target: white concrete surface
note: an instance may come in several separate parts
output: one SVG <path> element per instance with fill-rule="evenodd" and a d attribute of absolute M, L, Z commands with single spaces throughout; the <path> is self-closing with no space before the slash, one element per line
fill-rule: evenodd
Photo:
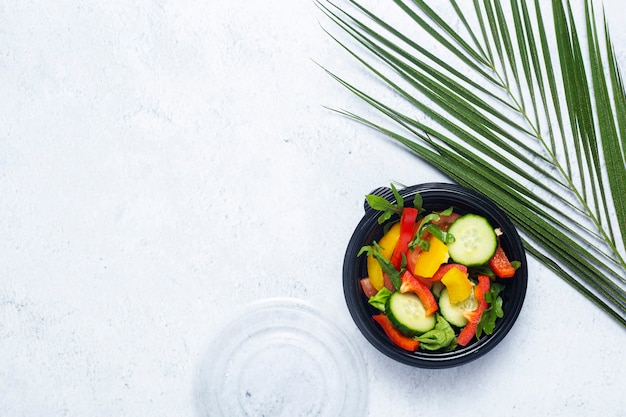
<path fill-rule="evenodd" d="M 115 0 L 104 2 L 7 0 L 0 2 L 0 416 L 193 416 L 194 371 L 215 333 L 247 303 L 267 297 L 291 296 L 325 307 L 361 345 L 369 378 L 368 416 L 462 415 L 467 416 L 620 416 L 626 407 L 625 331 L 536 262 L 531 261 L 527 300 L 518 322 L 506 339 L 488 357 L 459 368 L 438 371 L 414 369 L 392 362 L 367 344 L 348 316 L 342 294 L 341 270 L 345 246 L 362 213 L 363 194 L 392 180 L 407 184 L 447 180 L 440 174 L 370 130 L 335 115 L 322 106 L 365 108 L 321 71 L 314 62 L 361 77 L 361 70 L 325 35 L 319 25 L 321 14 L 310 0 L 231 1 Z M 619 60 L 626 71 L 626 35 L 620 1 L 605 1 Z"/>

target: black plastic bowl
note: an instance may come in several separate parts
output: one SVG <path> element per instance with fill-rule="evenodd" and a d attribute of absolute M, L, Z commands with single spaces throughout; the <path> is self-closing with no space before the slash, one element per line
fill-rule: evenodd
<path fill-rule="evenodd" d="M 368 341 L 381 352 L 391 358 L 408 365 L 424 368 L 445 368 L 457 366 L 470 362 L 484 355 L 496 346 L 506 335 L 512 327 L 520 312 L 524 301 L 527 285 L 527 262 L 522 243 L 516 229 L 502 210 L 497 207 L 493 202 L 480 194 L 458 185 L 441 183 L 426 183 L 397 190 L 403 198 L 405 206 L 412 205 L 414 195 L 418 193 L 422 196 L 424 212 L 440 211 L 452 206 L 454 211 L 461 214 L 472 213 L 480 214 L 488 219 L 493 227 L 499 227 L 503 232 L 500 241 L 510 260 L 520 261 L 521 265 L 513 278 L 498 280 L 507 287 L 502 293 L 504 317 L 497 320 L 494 332 L 490 335 L 482 335 L 479 341 L 474 340 L 465 347 L 460 347 L 451 352 L 429 352 L 425 351 L 409 352 L 398 348 L 386 335 L 382 329 L 371 317 L 379 312 L 369 305 L 360 285 L 359 280 L 367 276 L 366 255 L 356 256 L 361 248 L 382 237 L 384 226 L 377 223 L 380 212 L 373 210 L 365 201 L 365 214 L 354 232 L 348 245 L 344 260 L 343 275 L 344 296 L 351 315 L 357 326 Z M 379 188 L 372 192 L 394 202 L 393 194 L 389 188 Z M 388 221 L 398 221 L 397 217 Z"/>

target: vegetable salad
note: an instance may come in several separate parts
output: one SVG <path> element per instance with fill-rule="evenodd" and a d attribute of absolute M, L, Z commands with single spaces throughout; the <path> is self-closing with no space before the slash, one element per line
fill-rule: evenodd
<path fill-rule="evenodd" d="M 371 194 L 365 197 L 372 208 L 381 212 L 377 222 L 386 224 L 385 232 L 381 239 L 361 248 L 358 256 L 367 255 L 367 276 L 359 281 L 369 304 L 378 311 L 373 317 L 393 343 L 406 351 L 451 351 L 495 330 L 496 320 L 503 317 L 501 293 L 505 286 L 495 280 L 513 278 L 521 263 L 510 260 L 500 244 L 500 230 L 492 227 L 487 219 L 474 213 L 464 214 L 455 213 L 452 208 L 439 212 L 424 213 L 420 194 L 415 195 L 412 207 L 405 207 L 403 199 L 392 184 L 391 187 L 397 203 L 391 203 L 382 197 Z"/>

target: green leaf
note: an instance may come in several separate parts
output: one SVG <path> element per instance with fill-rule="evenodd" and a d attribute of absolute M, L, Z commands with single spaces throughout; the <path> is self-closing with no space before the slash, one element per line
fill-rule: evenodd
<path fill-rule="evenodd" d="M 424 333 L 416 338 L 416 339 L 420 341 L 420 348 L 424 350 L 428 350 L 432 351 L 436 350 L 449 348 L 453 345 L 456 346 L 456 336 L 454 331 L 450 325 L 445 319 L 444 317 L 438 314 L 437 317 L 437 321 L 434 329 Z"/>
<path fill-rule="evenodd" d="M 502 318 L 504 314 L 502 307 L 502 298 L 498 295 L 505 289 L 504 285 L 497 283 L 492 283 L 489 291 L 484 294 L 485 301 L 489 303 L 489 308 L 485 310 L 482 314 L 476 330 L 476 336 L 478 339 L 482 336 L 483 332 L 488 335 L 492 334 L 495 328 L 497 319 Z"/>
<path fill-rule="evenodd" d="M 420 193 L 416 193 L 414 197 L 413 203 L 413 207 L 418 210 L 418 214 L 421 214 L 424 210 L 422 206 L 423 205 L 423 201 L 422 197 Z"/>
<path fill-rule="evenodd" d="M 439 227 L 431 222 L 440 220 L 441 216 L 448 216 L 452 214 L 453 208 L 451 207 L 439 213 L 433 212 L 423 217 L 420 223 L 420 226 L 409 244 L 409 248 L 412 250 L 418 245 L 422 250 L 427 251 L 430 249 L 430 241 L 422 239 L 425 231 L 429 231 L 433 235 L 441 241 L 445 243 L 450 243 L 454 241 L 454 236 L 444 231 Z"/>
<path fill-rule="evenodd" d="M 392 263 L 382 255 L 381 250 L 383 249 L 377 242 L 373 242 L 371 246 L 366 246 L 362 247 L 357 255 L 358 256 L 364 253 L 368 255 L 372 255 L 376 259 L 384 273 L 388 275 L 390 280 L 396 289 L 400 289 L 401 283 L 401 276 L 399 271 L 395 269 Z"/>
<path fill-rule="evenodd" d="M 376 294 L 369 298 L 368 303 L 382 312 L 385 312 L 386 306 L 387 301 L 390 296 L 393 293 L 386 288 L 382 287 Z"/>
<path fill-rule="evenodd" d="M 366 200 L 372 209 L 383 212 L 378 219 L 378 223 L 382 224 L 391 218 L 395 214 L 401 214 L 404 206 L 404 202 L 403 198 L 399 193 L 394 185 L 391 183 L 391 189 L 397 203 L 390 202 L 383 197 L 373 194 L 366 195 Z"/>

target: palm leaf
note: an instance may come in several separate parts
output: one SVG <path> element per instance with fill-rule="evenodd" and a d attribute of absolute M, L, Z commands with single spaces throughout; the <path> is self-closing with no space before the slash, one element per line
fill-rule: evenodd
<path fill-rule="evenodd" d="M 527 252 L 626 328 L 626 94 L 604 17 L 598 19 L 591 0 L 580 0 L 581 19 L 569 0 L 553 0 L 550 11 L 540 7 L 539 1 L 512 0 L 508 3 L 492 0 L 459 3 L 450 0 L 446 15 L 424 1 L 394 0 L 403 25 L 382 20 L 374 11 L 353 0 L 336 3 L 321 0 L 316 3 L 339 33 L 326 32 L 378 81 L 367 89 L 382 87 L 397 93 L 391 103 L 383 102 L 373 94 L 326 69 L 331 76 L 381 115 L 367 118 L 346 110 L 336 111 L 374 129 L 402 145 L 458 183 L 478 191 L 495 201 L 520 229 Z"/>

